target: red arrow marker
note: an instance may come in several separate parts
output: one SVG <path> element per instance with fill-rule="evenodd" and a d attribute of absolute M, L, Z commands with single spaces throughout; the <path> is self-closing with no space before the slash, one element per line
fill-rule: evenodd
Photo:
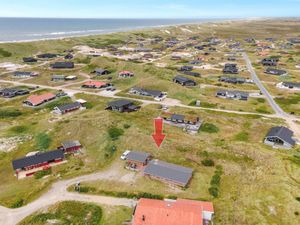
<path fill-rule="evenodd" d="M 166 135 L 163 134 L 163 119 L 161 118 L 156 118 L 154 121 L 155 132 L 152 136 L 152 137 L 154 140 L 158 148 L 160 148 L 160 147 L 164 140 L 166 136 Z"/>

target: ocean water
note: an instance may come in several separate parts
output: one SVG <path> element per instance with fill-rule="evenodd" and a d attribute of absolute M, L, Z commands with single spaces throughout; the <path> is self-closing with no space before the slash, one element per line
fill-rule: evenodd
<path fill-rule="evenodd" d="M 0 42 L 11 42 L 28 41 L 59 38 L 107 33 L 131 30 L 152 27 L 156 27 L 169 25 L 193 23 L 198 23 L 219 20 L 217 19 L 60 19 L 38 18 L 0 18 Z"/>

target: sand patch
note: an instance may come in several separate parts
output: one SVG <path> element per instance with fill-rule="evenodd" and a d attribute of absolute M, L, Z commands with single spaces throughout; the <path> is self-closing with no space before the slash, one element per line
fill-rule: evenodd
<path fill-rule="evenodd" d="M 30 136 L 23 136 L 21 137 L 16 137 L 4 138 L 0 138 L 0 152 L 9 152 L 13 150 L 17 147 L 18 143 L 19 144 L 25 143 L 24 142 L 32 139 L 32 137 Z"/>
<path fill-rule="evenodd" d="M 26 68 L 27 66 L 28 65 L 15 64 L 10 62 L 6 62 L 4 63 L 0 63 L 0 68 L 5 69 L 8 71 L 15 71 L 19 69 Z"/>

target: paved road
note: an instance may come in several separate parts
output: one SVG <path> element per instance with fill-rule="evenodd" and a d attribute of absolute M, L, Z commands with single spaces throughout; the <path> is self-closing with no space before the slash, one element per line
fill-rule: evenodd
<path fill-rule="evenodd" d="M 87 175 L 82 176 L 75 178 L 67 180 L 59 181 L 53 184 L 49 190 L 39 198 L 31 203 L 23 207 L 15 209 L 10 209 L 0 206 L 0 225 L 15 225 L 23 219 L 30 215 L 38 210 L 45 208 L 58 202 L 69 200 L 78 201 L 88 202 L 107 205 L 116 206 L 122 206 L 133 207 L 137 204 L 133 199 L 118 198 L 80 194 L 66 191 L 68 187 L 79 182 L 99 180 L 122 180 L 126 175 L 126 180 L 131 179 L 125 174 L 120 173 L 118 169 L 118 165 L 113 164 L 108 170 Z"/>
<path fill-rule="evenodd" d="M 243 57 L 246 62 L 247 67 L 249 71 L 251 74 L 252 79 L 256 84 L 259 88 L 262 93 L 266 98 L 272 108 L 278 116 L 285 118 L 289 116 L 288 114 L 284 112 L 281 108 L 275 101 L 271 95 L 268 91 L 264 86 L 259 78 L 256 73 L 248 56 L 244 51 L 243 56 Z"/>
<path fill-rule="evenodd" d="M 276 116 L 285 120 L 289 127 L 294 133 L 294 135 L 299 141 L 300 139 L 300 127 L 298 123 L 295 121 L 299 121 L 299 118 L 298 118 L 287 113 L 283 111 L 281 107 L 276 103 L 273 97 L 264 86 L 259 78 L 256 73 L 248 56 L 244 51 L 243 56 L 243 57 L 246 62 L 247 67 L 250 73 L 253 80 L 259 88 L 263 95 L 265 96 L 269 103 L 272 108 L 276 114 Z"/>

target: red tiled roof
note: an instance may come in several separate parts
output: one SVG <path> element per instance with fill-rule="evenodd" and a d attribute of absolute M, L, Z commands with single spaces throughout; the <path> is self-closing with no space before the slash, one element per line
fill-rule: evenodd
<path fill-rule="evenodd" d="M 39 105 L 43 103 L 45 101 L 51 100 L 52 99 L 56 97 L 53 93 L 44 93 L 46 94 L 36 95 L 32 95 L 27 98 L 27 101 L 31 103 L 31 104 L 35 106 L 35 105 Z"/>
<path fill-rule="evenodd" d="M 210 202 L 205 202 L 189 200 L 179 199 L 176 201 L 168 201 L 149 199 L 140 199 L 137 205 L 132 225 L 194 225 L 202 225 L 203 221 L 202 212 L 204 211 L 214 213 L 213 204 Z"/>
<path fill-rule="evenodd" d="M 105 82 L 97 81 L 88 81 L 83 84 L 86 86 L 93 86 L 98 87 L 98 88 L 106 85 L 106 83 Z"/>

